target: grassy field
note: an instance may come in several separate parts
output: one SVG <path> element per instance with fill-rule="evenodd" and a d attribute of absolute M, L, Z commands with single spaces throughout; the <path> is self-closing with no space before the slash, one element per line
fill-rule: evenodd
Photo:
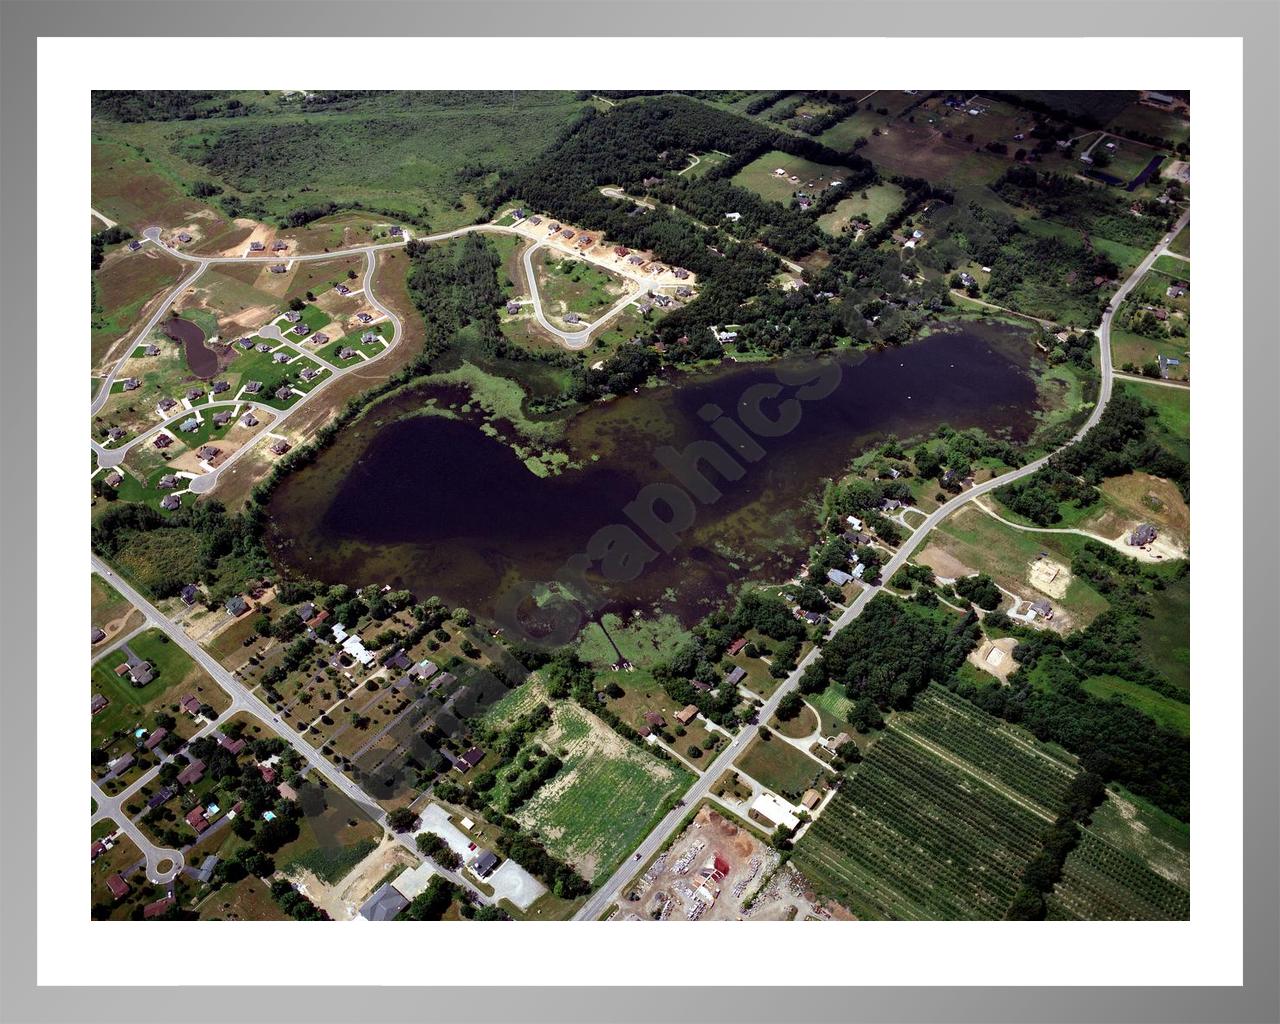
<path fill-rule="evenodd" d="M 1173 684 L 1185 692 L 1190 692 L 1190 625 L 1191 599 L 1190 576 L 1168 583 L 1164 589 L 1153 593 L 1151 601 L 1153 618 L 1143 622 L 1140 646 L 1154 668 Z"/>
<path fill-rule="evenodd" d="M 869 186 L 857 195 L 840 201 L 829 211 L 818 218 L 818 224 L 824 231 L 834 236 L 840 235 L 852 220 L 867 220 L 875 227 L 901 206 L 905 194 L 899 186 L 889 183 Z"/>
<path fill-rule="evenodd" d="M 1188 223 L 1183 229 L 1175 238 L 1168 248 L 1173 252 L 1189 257 L 1191 254 L 1191 243 L 1190 239 L 1191 227 Z"/>
<path fill-rule="evenodd" d="M 782 721 L 775 715 L 769 726 L 784 736 L 791 738 L 799 739 L 809 736 L 819 728 L 819 718 L 816 712 L 806 705 L 802 707 L 800 713 L 790 720 Z"/>
<path fill-rule="evenodd" d="M 1029 584 L 1029 567 L 1041 551 L 1047 551 L 1056 562 L 1069 567 L 1074 552 L 1086 542 L 1086 538 L 1073 535 L 1015 530 L 976 509 L 964 509 L 943 522 L 931 544 L 939 546 L 970 569 L 989 573 L 999 584 L 1024 597 L 1032 598 L 1044 596 Z M 1072 579 L 1062 598 L 1051 598 L 1052 605 L 1070 614 L 1076 626 L 1084 626 L 1107 607 L 1107 601 L 1097 590 L 1081 579 Z"/>
<path fill-rule="evenodd" d="M 672 801 L 693 782 L 686 770 L 655 758 L 627 742 L 593 716 L 567 701 L 556 706 L 550 726 L 540 736 L 545 745 L 565 762 L 560 772 L 515 814 L 518 821 L 540 834 L 550 851 L 573 865 L 596 886 L 603 882 L 667 811 Z"/>
<path fill-rule="evenodd" d="M 279 906 L 271 895 L 269 885 L 255 876 L 248 876 L 240 881 L 224 887 L 200 905 L 198 912 L 199 919 L 203 921 L 287 921 L 292 920 Z"/>
<path fill-rule="evenodd" d="M 831 773 L 819 763 L 778 737 L 765 738 L 762 734 L 754 740 L 734 763 L 734 767 L 785 798 L 795 801 L 808 789 L 816 785 L 825 789 L 832 777 Z"/>
<path fill-rule="evenodd" d="M 1118 386 L 1127 393 L 1135 396 L 1156 411 L 1156 436 L 1165 447 L 1184 458 L 1189 458 L 1190 430 L 1190 390 L 1136 382 L 1126 382 Z"/>
<path fill-rule="evenodd" d="M 1088 692 L 1102 699 L 1117 699 L 1149 716 L 1158 724 L 1185 737 L 1190 735 L 1190 705 L 1165 696 L 1139 684 L 1111 675 L 1103 675 L 1086 678 L 1081 685 Z"/>
<path fill-rule="evenodd" d="M 1123 135 L 1127 131 L 1134 131 L 1163 138 L 1175 144 L 1188 141 L 1190 135 L 1189 120 L 1177 112 L 1161 110 L 1135 101 L 1117 113 L 1108 125 L 1108 129 Z"/>
<path fill-rule="evenodd" d="M 787 204 L 798 189 L 813 195 L 821 193 L 832 181 L 848 178 L 851 173 L 848 168 L 818 163 L 777 151 L 770 151 L 744 167 L 731 179 L 733 184 L 752 190 L 767 200 Z M 779 176 L 774 173 L 779 167 L 788 173 Z M 799 179 L 796 183 L 789 179 L 793 175 Z"/>
<path fill-rule="evenodd" d="M 1164 339 L 1150 338 L 1116 328 L 1111 333 L 1113 363 L 1120 368 L 1130 365 L 1139 368 L 1156 360 L 1159 355 L 1179 360 L 1180 365 L 1168 367 L 1168 377 L 1172 380 L 1185 380 L 1190 373 L 1189 339 Z"/>
<path fill-rule="evenodd" d="M 275 856 L 277 868 L 286 872 L 301 868 L 309 870 L 326 883 L 334 884 L 347 874 L 376 847 L 383 834 L 382 828 L 372 820 L 349 798 L 331 787 L 309 784 L 301 789 L 298 797 L 305 813 L 299 821 L 300 833 L 299 838 L 281 849 Z"/>
<path fill-rule="evenodd" d="M 690 636 L 674 616 L 664 615 L 656 619 L 650 618 L 634 617 L 625 623 L 616 615 L 611 613 L 603 616 L 604 630 L 598 622 L 589 623 L 578 638 L 579 655 L 598 669 L 610 667 L 617 659 L 614 645 L 631 664 L 639 668 L 650 668 L 670 655 L 673 650 Z"/>
<path fill-rule="evenodd" d="M 358 202 L 377 210 L 400 211 L 405 222 L 440 230 L 469 224 L 482 211 L 482 196 L 496 184 L 500 172 L 538 154 L 584 105 L 570 93 L 545 91 L 474 93 L 424 92 L 383 95 L 373 92 L 348 97 L 326 106 L 314 103 L 305 110 L 297 99 L 287 100 L 278 94 L 252 98 L 248 116 L 131 124 L 95 121 L 97 131 L 151 158 L 148 167 L 170 184 L 209 180 L 244 198 L 244 207 L 273 219 L 301 207 Z M 95 206 L 112 216 L 116 206 L 98 204 L 99 191 L 116 187 L 105 171 L 102 185 L 95 174 Z"/>
<path fill-rule="evenodd" d="M 96 574 L 91 574 L 91 621 L 96 627 L 111 622 L 128 613 L 132 607 L 131 603 L 106 581 Z"/>
<path fill-rule="evenodd" d="M 557 252 L 543 250 L 536 254 L 533 261 L 539 291 L 545 310 L 549 315 L 560 316 L 570 311 L 588 319 L 593 319 L 612 305 L 622 295 L 622 286 L 619 279 L 602 268 L 583 260 L 563 256 Z"/>
<path fill-rule="evenodd" d="M 91 324 L 91 357 L 95 366 L 101 361 L 114 343 L 138 325 L 143 309 L 149 302 L 177 284 L 183 272 L 182 262 L 151 247 L 132 253 L 123 247 L 110 254 L 93 276 L 94 306 Z"/>
<path fill-rule="evenodd" d="M 202 669 L 195 665 L 186 653 L 159 630 L 150 629 L 133 638 L 128 645 L 138 658 L 150 662 L 155 676 L 146 686 L 136 687 L 125 677 L 116 676 L 114 668 L 126 659 L 122 648 L 116 648 L 95 663 L 91 671 L 91 692 L 104 695 L 111 703 L 92 718 L 92 736 L 96 746 L 120 730 L 128 730 L 139 726 L 152 727 L 151 715 L 158 710 L 169 710 L 188 692 L 217 709 L 228 707 L 230 701 Z"/>
<path fill-rule="evenodd" d="M 807 695 L 805 699 L 819 713 L 822 732 L 828 736 L 834 736 L 843 731 L 849 731 L 848 716 L 853 706 L 853 702 L 848 697 L 843 685 L 832 683 L 821 693 Z"/>

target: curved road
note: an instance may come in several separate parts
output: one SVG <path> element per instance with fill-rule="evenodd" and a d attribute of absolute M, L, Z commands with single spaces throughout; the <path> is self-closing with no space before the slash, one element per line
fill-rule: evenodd
<path fill-rule="evenodd" d="M 574 916 L 574 920 L 596 920 L 635 874 L 638 866 L 656 854 L 692 806 L 708 794 L 712 786 L 757 733 L 759 725 L 749 725 L 740 732 L 704 771 L 684 795 L 685 808 L 674 808 L 641 843 L 634 853 L 601 888 L 594 893 Z M 1138 283 L 1164 249 L 1191 218 L 1188 211 L 1148 254 L 1118 290 L 1104 313 L 1098 333 L 1100 342 L 1101 384 L 1097 403 L 1084 425 L 1064 447 L 1077 442 L 1096 425 L 1110 399 L 1112 391 L 1112 368 L 1110 339 L 1112 320 L 1121 302 Z M 945 519 L 975 499 L 1013 481 L 1031 475 L 1046 464 L 1049 454 L 1011 472 L 976 485 L 954 497 L 929 515 L 902 544 L 897 552 L 883 568 L 881 578 L 887 581 L 903 566 L 929 533 Z M 804 671 L 820 654 L 821 648 L 816 645 L 765 703 L 758 715 L 758 722 L 768 722 L 784 696 L 796 688 Z M 832 624 L 829 636 L 842 629 L 859 616 L 877 592 L 876 588 L 867 587 Z"/>

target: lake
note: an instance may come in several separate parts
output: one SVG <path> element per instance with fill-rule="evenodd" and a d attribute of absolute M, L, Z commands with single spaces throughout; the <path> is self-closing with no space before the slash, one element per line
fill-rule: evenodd
<path fill-rule="evenodd" d="M 563 446 L 582 468 L 536 477 L 507 445 L 467 420 L 415 414 L 437 392 L 425 387 L 395 395 L 365 416 L 307 467 L 282 481 L 269 503 L 269 545 L 278 563 L 300 576 L 358 586 L 389 583 L 491 616 L 498 594 L 517 580 L 547 581 L 602 528 L 633 523 L 623 511 L 647 485 L 675 483 L 677 478 L 657 457 L 658 448 L 719 439 L 699 413 L 709 404 L 732 413 L 751 388 L 776 384 L 779 372 L 815 372 L 819 364 L 811 358 L 770 364 L 729 364 L 707 373 L 673 376 L 671 385 L 593 405 L 568 419 Z M 902 348 L 823 357 L 821 362 L 840 371 L 829 396 L 798 402 L 800 421 L 779 437 L 751 436 L 765 452 L 754 461 L 738 457 L 744 472 L 733 481 L 702 465 L 719 498 L 692 502 L 694 515 L 668 553 L 650 544 L 656 555 L 633 580 L 603 587 L 612 610 L 663 609 L 690 623 L 724 602 L 730 589 L 747 581 L 779 581 L 791 576 L 813 541 L 815 512 L 824 480 L 840 473 L 854 457 L 891 434 L 904 440 L 928 434 L 945 422 L 958 429 L 975 426 L 1014 441 L 1028 440 L 1036 424 L 1037 393 L 1026 332 L 1000 324 L 975 324 L 935 334 Z M 776 401 L 761 406 L 774 420 L 782 417 Z"/>

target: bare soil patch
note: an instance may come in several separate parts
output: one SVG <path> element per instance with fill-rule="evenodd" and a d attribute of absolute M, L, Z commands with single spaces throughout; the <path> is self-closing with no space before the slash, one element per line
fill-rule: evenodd
<path fill-rule="evenodd" d="M 1007 683 L 1008 677 L 1019 667 L 1012 657 L 1012 652 L 1018 643 L 1012 636 L 994 640 L 986 640 L 978 649 L 971 651 L 968 657 L 969 662 L 983 671 L 996 677 L 1003 684 Z"/>
<path fill-rule="evenodd" d="M 945 550 L 934 545 L 929 545 L 917 555 L 915 561 L 932 569 L 937 576 L 949 579 L 957 579 L 973 575 L 976 571 Z"/>

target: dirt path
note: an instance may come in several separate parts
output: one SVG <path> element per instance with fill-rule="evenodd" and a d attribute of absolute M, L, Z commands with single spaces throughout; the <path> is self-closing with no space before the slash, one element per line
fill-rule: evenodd
<path fill-rule="evenodd" d="M 1031 527 L 1015 523 L 1001 516 L 982 501 L 978 500 L 973 503 L 985 513 L 1004 525 L 1023 532 L 1073 534 L 1095 540 L 1139 561 L 1152 563 L 1184 559 L 1188 556 L 1183 549 L 1162 535 L 1149 545 L 1140 547 L 1128 544 L 1123 534 L 1117 538 L 1108 538 L 1096 533 L 1075 528 Z"/>

